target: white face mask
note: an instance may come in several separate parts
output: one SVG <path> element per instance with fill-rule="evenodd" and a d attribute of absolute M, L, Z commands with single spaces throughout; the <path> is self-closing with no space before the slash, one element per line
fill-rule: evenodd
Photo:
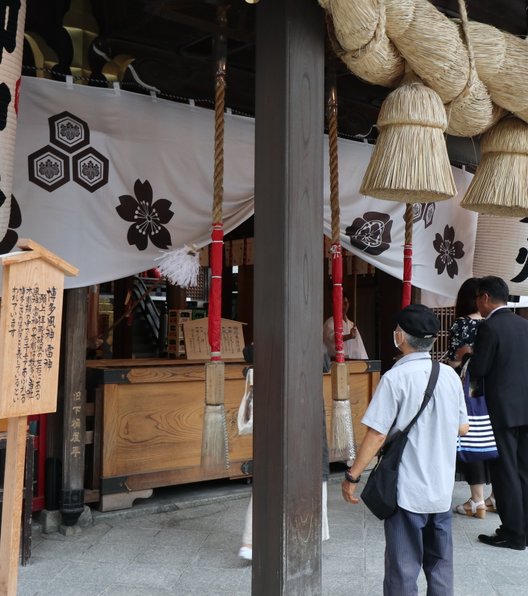
<path fill-rule="evenodd" d="M 396 335 L 397 331 L 393 331 L 393 342 L 396 349 L 399 349 L 401 344 L 398 344 L 397 340 L 396 339 Z"/>

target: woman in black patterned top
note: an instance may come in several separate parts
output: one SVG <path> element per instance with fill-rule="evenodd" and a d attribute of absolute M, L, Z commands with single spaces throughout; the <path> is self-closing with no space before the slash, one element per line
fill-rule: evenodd
<path fill-rule="evenodd" d="M 462 366 L 466 359 L 465 354 L 471 354 L 478 328 L 482 318 L 476 306 L 476 299 L 478 282 L 477 278 L 470 278 L 461 285 L 458 293 L 455 308 L 455 320 L 449 331 L 448 363 L 460 374 Z M 470 486 L 471 494 L 470 499 L 461 505 L 457 505 L 454 510 L 458 513 L 479 518 L 484 518 L 487 511 L 495 511 L 495 501 L 492 493 L 488 498 L 484 500 L 484 484 L 490 484 L 489 468 L 487 462 L 465 463 L 457 462 L 457 480 L 466 480 Z"/>

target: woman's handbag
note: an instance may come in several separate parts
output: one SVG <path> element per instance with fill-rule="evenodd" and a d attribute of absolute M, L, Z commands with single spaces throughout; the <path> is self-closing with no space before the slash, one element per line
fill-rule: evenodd
<path fill-rule="evenodd" d="M 469 362 L 469 358 L 461 370 L 461 374 L 469 423 L 469 429 L 468 433 L 458 438 L 457 452 L 457 456 L 460 461 L 464 463 L 473 463 L 497 458 L 499 456 L 488 412 L 486 401 L 481 388 L 472 383 L 467 368 Z"/>
<path fill-rule="evenodd" d="M 249 367 L 246 373 L 245 391 L 239 407 L 237 419 L 238 431 L 240 435 L 251 434 L 253 431 L 253 368 Z"/>
<path fill-rule="evenodd" d="M 432 360 L 432 368 L 428 383 L 421 406 L 418 412 L 404 430 L 398 431 L 388 439 L 383 447 L 375 468 L 371 471 L 361 495 L 361 497 L 365 504 L 375 516 L 382 520 L 388 518 L 397 510 L 397 483 L 399 466 L 408 437 L 408 433 L 427 405 L 431 397 L 439 375 L 439 363 Z"/>

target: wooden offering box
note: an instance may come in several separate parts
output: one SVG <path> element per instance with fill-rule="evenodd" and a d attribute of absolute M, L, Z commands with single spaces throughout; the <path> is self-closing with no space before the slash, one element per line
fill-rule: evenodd
<path fill-rule="evenodd" d="M 213 468 L 201 467 L 202 434 L 204 417 L 205 363 L 159 359 L 137 359 L 133 360 L 104 360 L 87 362 L 87 379 L 89 393 L 95 401 L 95 427 L 99 428 L 94 437 L 94 454 L 93 487 L 100 490 L 100 506 L 103 511 L 131 506 L 133 499 L 150 496 L 152 488 L 218 478 L 242 476 L 240 465 L 252 457 L 252 436 L 239 436 L 236 422 L 239 404 L 245 391 L 244 362 L 225 363 L 225 408 L 229 461 L 229 468 L 224 465 Z"/>
<path fill-rule="evenodd" d="M 87 361 L 87 376 L 89 395 L 95 404 L 95 420 L 93 470 L 87 475 L 92 477 L 92 489 L 99 492 L 100 509 L 108 510 L 130 507 L 136 498 L 150 496 L 153 488 L 220 478 L 232 478 L 244 476 L 239 466 L 252 458 L 252 435 L 239 436 L 237 426 L 238 408 L 245 389 L 244 362 L 225 362 L 224 396 L 229 466 L 206 467 L 202 465 L 202 436 L 204 421 L 205 363 L 162 359 Z M 352 413 L 354 429 L 359 440 L 363 435 L 360 420 L 379 378 L 379 361 L 354 361 L 349 363 Z M 332 401 L 330 375 L 325 375 L 323 383 L 327 422 L 327 429 L 331 428 Z"/>

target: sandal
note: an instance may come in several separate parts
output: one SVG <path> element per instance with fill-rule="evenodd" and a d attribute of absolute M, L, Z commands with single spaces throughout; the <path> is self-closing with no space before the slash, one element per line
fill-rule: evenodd
<path fill-rule="evenodd" d="M 493 512 L 496 513 L 497 511 L 496 506 L 496 502 L 495 498 L 491 495 L 487 498 L 486 498 L 484 502 L 486 506 L 486 510 L 489 512 Z"/>
<path fill-rule="evenodd" d="M 453 509 L 457 513 L 471 517 L 475 517 L 481 519 L 485 518 L 487 509 L 486 505 L 484 501 L 475 502 L 471 499 L 463 504 L 457 506 Z"/>

